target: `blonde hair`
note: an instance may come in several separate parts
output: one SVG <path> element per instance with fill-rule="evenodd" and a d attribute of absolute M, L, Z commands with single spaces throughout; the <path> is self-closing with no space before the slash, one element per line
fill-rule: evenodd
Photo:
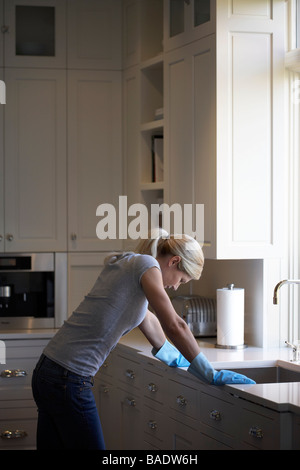
<path fill-rule="evenodd" d="M 169 255 L 176 256 L 180 256 L 181 259 L 178 265 L 179 270 L 185 273 L 193 279 L 199 279 L 203 270 L 204 262 L 204 257 L 202 249 L 198 242 L 190 236 L 185 234 L 179 235 L 169 235 L 164 229 L 161 229 L 151 232 L 151 236 L 147 239 L 141 240 L 136 248 L 135 252 L 141 254 L 148 254 L 156 258 L 161 255 L 162 256 Z"/>

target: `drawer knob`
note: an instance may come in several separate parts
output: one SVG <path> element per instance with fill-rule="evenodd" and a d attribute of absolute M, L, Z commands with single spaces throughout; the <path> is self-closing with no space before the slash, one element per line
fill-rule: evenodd
<path fill-rule="evenodd" d="M 263 437 L 263 433 L 262 429 L 258 426 L 251 426 L 251 428 L 249 430 L 249 435 L 250 435 L 255 438 L 260 439 L 264 438 Z"/>
<path fill-rule="evenodd" d="M 3 439 L 16 439 L 25 438 L 27 435 L 26 431 L 22 430 L 17 430 L 13 431 L 5 430 L 7 431 L 3 431 L 0 436 Z"/>
<path fill-rule="evenodd" d="M 105 394 L 109 392 L 109 388 L 107 386 L 103 385 L 100 387 L 100 389 L 101 393 L 105 393 Z"/>
<path fill-rule="evenodd" d="M 159 389 L 158 388 L 154 383 L 149 383 L 148 386 L 148 390 L 151 392 L 155 392 Z"/>
<path fill-rule="evenodd" d="M 185 396 L 180 395 L 178 396 L 177 397 L 176 401 L 179 406 L 186 406 L 187 404 L 187 400 L 183 397 Z"/>
<path fill-rule="evenodd" d="M 210 419 L 217 421 L 220 421 L 221 419 L 221 413 L 217 410 L 212 410 L 210 413 Z"/>
<path fill-rule="evenodd" d="M 136 402 L 135 399 L 131 398 L 126 398 L 126 402 L 128 406 L 134 407 L 136 406 Z"/>
<path fill-rule="evenodd" d="M 26 371 L 24 370 L 17 369 L 13 370 L 5 370 L 1 372 L 0 376 L 4 378 L 19 377 L 23 377 L 27 375 Z"/>
<path fill-rule="evenodd" d="M 148 423 L 148 427 L 153 430 L 156 429 L 157 429 L 157 422 L 152 420 L 149 420 Z"/>
<path fill-rule="evenodd" d="M 127 369 L 125 373 L 126 377 L 132 380 L 135 378 L 135 375 L 133 370 Z"/>

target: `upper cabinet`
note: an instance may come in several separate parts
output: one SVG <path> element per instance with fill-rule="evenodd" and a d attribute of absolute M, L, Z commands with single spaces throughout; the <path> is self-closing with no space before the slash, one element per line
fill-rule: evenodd
<path fill-rule="evenodd" d="M 1 24 L 4 37 L 4 63 L 6 67 L 66 68 L 66 4 L 65 0 L 30 0 L 4 0 L 4 20 Z"/>
<path fill-rule="evenodd" d="M 66 111 L 65 107 L 66 85 L 66 74 L 64 70 L 26 69 L 11 68 L 5 70 L 5 80 L 7 87 L 7 98 L 5 106 L 5 144 L 4 171 L 0 176 L 5 178 L 5 196 L 0 202 L 4 201 L 5 217 L 0 217 L 0 222 L 4 224 L 0 246 L 0 251 L 66 251 Z"/>
<path fill-rule="evenodd" d="M 67 60 L 68 68 L 75 69 L 116 70 L 121 70 L 122 66 L 121 33 L 122 31 L 121 0 L 68 0 L 68 18 L 67 22 L 68 38 L 68 43 Z"/>
<path fill-rule="evenodd" d="M 113 236 L 102 239 L 96 237 L 96 226 L 100 219 L 96 215 L 97 206 L 104 204 L 108 204 L 117 209 L 119 201 L 118 196 L 123 194 L 122 185 L 122 155 L 121 138 L 122 134 L 121 111 L 121 72 L 115 71 L 105 71 L 73 70 L 68 73 L 68 250 L 73 251 L 82 251 L 113 250 L 121 248 L 119 238 Z"/>
<path fill-rule="evenodd" d="M 284 0 L 267 0 L 254 2 L 219 0 L 210 2 L 217 5 L 214 27 L 214 33 L 166 53 L 164 73 L 165 87 L 165 118 L 164 133 L 168 181 L 167 185 L 166 200 L 169 204 L 204 204 L 204 252 L 206 257 L 220 259 L 237 259 L 278 257 L 282 255 L 282 227 L 284 160 Z"/>
<path fill-rule="evenodd" d="M 215 10 L 215 2 L 211 0 L 164 0 L 164 50 L 167 51 L 182 46 L 214 32 Z"/>

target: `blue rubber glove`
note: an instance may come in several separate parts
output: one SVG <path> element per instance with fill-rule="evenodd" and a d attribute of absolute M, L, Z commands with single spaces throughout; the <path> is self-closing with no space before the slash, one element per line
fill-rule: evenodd
<path fill-rule="evenodd" d="M 228 370 L 224 370 L 216 371 L 212 366 L 205 356 L 200 352 L 194 359 L 188 369 L 188 371 L 199 379 L 214 385 L 235 384 L 255 384 L 256 382 L 241 374 L 236 373 Z"/>
<path fill-rule="evenodd" d="M 152 355 L 166 364 L 171 367 L 188 367 L 191 365 L 190 364 L 174 346 L 166 340 L 162 347 L 157 351 L 154 347 L 152 350 Z"/>

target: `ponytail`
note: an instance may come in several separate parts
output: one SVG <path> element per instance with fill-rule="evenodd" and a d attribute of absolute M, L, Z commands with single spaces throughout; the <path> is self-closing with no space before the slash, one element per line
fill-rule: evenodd
<path fill-rule="evenodd" d="M 147 254 L 154 257 L 170 255 L 173 256 L 179 256 L 181 259 L 178 266 L 179 269 L 187 274 L 193 279 L 199 279 L 203 270 L 204 262 L 204 257 L 202 249 L 198 242 L 193 238 L 188 235 L 170 235 L 163 229 L 155 229 L 157 230 L 151 231 L 150 238 L 141 241 L 134 252 L 141 254 Z"/>

